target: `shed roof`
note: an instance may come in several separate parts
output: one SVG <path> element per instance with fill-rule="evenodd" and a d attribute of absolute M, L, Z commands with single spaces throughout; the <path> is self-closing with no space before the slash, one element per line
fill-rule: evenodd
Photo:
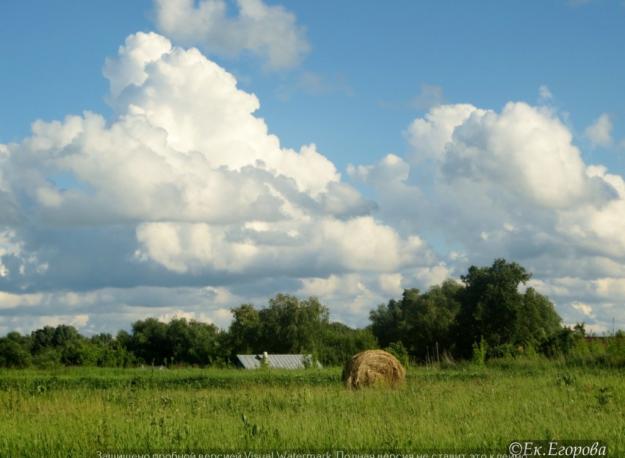
<path fill-rule="evenodd" d="M 312 355 L 296 354 L 268 354 L 267 357 L 268 366 L 271 368 L 292 369 L 298 369 L 305 368 L 311 365 L 312 361 Z M 236 355 L 239 364 L 246 369 L 255 369 L 261 367 L 261 362 L 263 358 L 263 354 L 247 354 L 249 355 L 240 354 Z"/>

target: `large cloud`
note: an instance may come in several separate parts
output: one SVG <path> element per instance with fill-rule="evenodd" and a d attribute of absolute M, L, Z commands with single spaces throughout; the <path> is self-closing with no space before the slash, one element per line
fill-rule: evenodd
<path fill-rule="evenodd" d="M 244 50 L 262 56 L 269 68 L 277 69 L 291 67 L 299 62 L 309 49 L 304 30 L 296 24 L 295 16 L 280 6 L 268 6 L 261 0 L 237 0 L 238 15 L 232 18 L 227 15 L 227 2 L 223 0 L 200 0 L 196 6 L 194 0 L 155 0 L 156 18 L 159 29 L 184 45 L 199 45 L 208 52 L 226 55 L 235 55 Z"/>
<path fill-rule="evenodd" d="M 260 303 L 278 291 L 319 295 L 331 308 L 333 318 L 360 325 L 367 322 L 368 310 L 409 287 L 426 287 L 465 270 L 469 262 L 484 265 L 501 256 L 521 262 L 536 274 L 532 284 L 555 299 L 566 322 L 587 321 L 597 330 L 625 324 L 625 311 L 619 304 L 625 293 L 625 180 L 602 165 L 586 164 L 570 130 L 552 109 L 511 102 L 498 112 L 466 104 L 434 106 L 425 116 L 412 121 L 405 133 L 410 149 L 405 156 L 390 154 L 374 164 L 349 166 L 349 175 L 375 191 L 376 205 L 364 198 L 312 144 L 296 150 L 284 148 L 258 115 L 259 99 L 237 88 L 235 77 L 194 49 L 177 48 L 161 35 L 140 33 L 129 36 L 117 57 L 106 61 L 104 72 L 110 83 L 111 120 L 90 112 L 51 122 L 35 121 L 31 136 L 19 143 L 0 146 L 0 332 L 67 321 L 89 331 L 114 330 L 138 318 L 185 316 L 226 324 L 228 308 L 244 301 Z"/>
<path fill-rule="evenodd" d="M 605 292 L 619 291 L 625 279 L 622 265 L 625 255 L 625 182 L 621 176 L 609 173 L 604 166 L 586 164 L 567 127 L 550 108 L 531 106 L 525 103 L 509 103 L 499 112 L 481 109 L 470 105 L 446 105 L 433 108 L 425 117 L 416 119 L 405 132 L 412 149 L 405 159 L 390 154 L 375 165 L 350 167 L 350 174 L 376 188 L 382 216 L 395 225 L 409 226 L 412 230 L 434 235 L 429 240 L 443 240 L 442 248 L 449 250 L 449 261 L 461 272 L 469 259 L 473 263 L 490 263 L 494 257 L 505 257 L 519 261 L 535 272 L 539 289 L 552 294 L 567 321 L 584 320 L 606 328 L 613 317 L 625 324 L 625 312 L 612 304 L 616 296 Z M 413 196 L 410 205 L 397 206 L 396 201 Z M 595 312 L 583 314 L 580 310 L 587 312 L 593 303 Z M 588 307 L 580 307 L 580 299 Z"/>
<path fill-rule="evenodd" d="M 130 35 L 116 58 L 107 60 L 104 72 L 111 85 L 108 100 L 115 113 L 111 120 L 90 112 L 51 122 L 37 121 L 32 126 L 32 136 L 19 143 L 0 146 L 0 203 L 3 217 L 0 238 L 0 288 L 11 296 L 0 297 L 0 307 L 7 304 L 4 314 L 26 313 L 32 324 L 76 314 L 78 322 L 98 326 L 111 304 L 105 292 L 113 290 L 124 304 L 131 288 L 187 287 L 197 292 L 206 287 L 227 289 L 230 307 L 243 299 L 260 297 L 259 291 L 272 294 L 280 290 L 300 291 L 305 283 L 332 276 L 363 275 L 378 289 L 377 277 L 437 263 L 424 241 L 409 231 L 399 232 L 370 215 L 374 205 L 343 180 L 333 164 L 310 144 L 297 151 L 281 147 L 279 139 L 268 132 L 265 122 L 253 114 L 260 106 L 256 97 L 239 89 L 233 76 L 194 49 L 175 48 L 167 39 L 154 33 Z M 74 291 L 90 305 L 73 311 L 62 306 L 66 291 Z M 190 311 L 176 309 L 176 300 L 157 311 L 165 317 Z M 209 317 L 227 304 L 197 310 L 198 316 Z M 154 302 L 149 294 L 140 303 L 148 308 Z M 366 313 L 353 320 L 364 323 Z M 337 303 L 336 318 L 342 317 Z"/>

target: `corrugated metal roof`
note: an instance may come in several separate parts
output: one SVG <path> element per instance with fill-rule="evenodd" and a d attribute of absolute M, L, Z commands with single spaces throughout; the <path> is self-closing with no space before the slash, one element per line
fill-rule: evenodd
<path fill-rule="evenodd" d="M 301 369 L 311 365 L 312 359 L 312 355 L 294 354 L 267 354 L 268 365 L 270 368 L 291 369 Z M 246 369 L 253 369 L 260 368 L 263 356 L 262 354 L 254 355 L 248 355 L 238 354 L 237 358 L 240 364 Z"/>

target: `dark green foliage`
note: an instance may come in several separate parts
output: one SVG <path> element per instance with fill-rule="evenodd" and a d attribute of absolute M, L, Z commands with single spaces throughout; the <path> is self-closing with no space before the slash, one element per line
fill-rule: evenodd
<path fill-rule="evenodd" d="M 461 286 L 452 280 L 448 280 L 441 285 L 432 287 L 427 293 L 420 295 L 413 293 L 417 290 L 407 290 L 408 294 L 404 293 L 404 301 L 407 302 L 406 319 L 408 334 L 405 340 L 408 351 L 419 359 L 434 358 L 438 360 L 443 352 L 451 352 L 453 345 L 452 329 L 460 307 L 458 296 Z"/>
<path fill-rule="evenodd" d="M 26 344 L 18 333 L 13 332 L 3 338 L 0 338 L 0 367 L 19 368 L 28 367 L 31 363 L 31 356 Z"/>
<path fill-rule="evenodd" d="M 116 335 L 100 334 L 86 338 L 70 325 L 47 326 L 26 336 L 13 332 L 0 339 L 0 367 L 25 367 L 54 368 L 60 366 L 128 367 L 143 364 L 159 366 L 188 365 L 200 367 L 231 364 L 236 354 L 283 353 L 309 353 L 324 365 L 341 365 L 355 354 L 366 349 L 387 348 L 404 363 L 410 360 L 439 363 L 456 358 L 480 363 L 495 358 L 505 360 L 523 356 L 535 359 L 537 352 L 573 365 L 603 365 L 625 368 L 625 334 L 603 338 L 587 337 L 582 323 L 571 329 L 564 327 L 550 300 L 530 287 L 522 292 L 522 287 L 532 276 L 519 264 L 498 259 L 489 267 L 471 266 L 460 283 L 450 279 L 424 292 L 406 288 L 400 300 L 393 299 L 371 311 L 369 328 L 353 329 L 343 324 L 329 322 L 329 309 L 313 297 L 306 299 L 280 294 L 269 300 L 268 306 L 258 309 L 248 303 L 232 309 L 233 319 L 227 332 L 213 325 L 185 319 L 175 319 L 167 323 L 151 318 L 132 323 L 131 332 L 121 331 Z"/>
<path fill-rule="evenodd" d="M 221 331 L 213 325 L 185 319 L 175 319 L 167 323 L 151 318 L 134 322 L 130 333 L 122 330 L 114 337 L 109 334 L 97 334 L 87 339 L 71 326 L 62 325 L 55 327 L 47 326 L 32 332 L 31 336 L 20 336 L 17 332 L 0 339 L 0 367 L 23 367 L 54 368 L 60 366 L 76 366 L 127 367 L 142 364 L 160 366 L 183 365 L 204 366 L 228 364 L 236 353 L 310 353 L 324 365 L 342 365 L 345 360 L 361 350 L 378 347 L 370 329 L 353 329 L 338 323 L 328 323 L 328 309 L 315 298 L 301 300 L 293 296 L 279 294 L 270 300 L 267 308 L 258 309 L 246 304 L 232 310 L 233 320 L 228 332 Z"/>
<path fill-rule="evenodd" d="M 364 350 L 377 348 L 378 344 L 372 332 L 368 329 L 353 329 L 341 323 L 330 323 L 325 326 L 321 343 L 317 350 L 317 356 L 320 362 L 325 366 L 341 366 L 354 355 Z"/>
<path fill-rule="evenodd" d="M 23 367 L 34 366 L 38 368 L 52 368 L 60 366 L 127 366 L 133 363 L 133 357 L 121 344 L 108 334 L 102 334 L 87 338 L 79 334 L 77 330 L 70 326 L 60 325 L 56 327 L 47 326 L 32 332 L 30 336 L 21 336 L 15 332 L 10 333 L 4 338 L 0 338 L 0 367 Z"/>
<path fill-rule="evenodd" d="M 38 368 L 43 369 L 50 369 L 61 366 L 61 356 L 59 351 L 53 348 L 48 348 L 46 349 L 42 349 L 37 353 L 33 355 L 32 360 L 33 365 Z"/>
<path fill-rule="evenodd" d="M 257 309 L 247 303 L 232 310 L 233 319 L 225 340 L 231 357 L 239 353 L 246 354 L 259 354 L 265 351 L 272 353 L 310 353 L 324 365 L 341 365 L 349 358 L 359 351 L 378 346 L 370 330 L 355 330 L 339 323 L 329 323 L 329 310 L 315 298 L 301 300 L 293 296 L 280 294 L 270 300 L 267 308 Z"/>
<path fill-rule="evenodd" d="M 74 327 L 65 325 L 60 325 L 56 327 L 47 326 L 41 329 L 33 331 L 30 338 L 32 343 L 31 348 L 33 358 L 33 362 L 36 366 L 45 368 L 57 366 L 58 364 L 69 366 L 95 366 L 98 362 L 98 355 L 101 350 L 99 345 L 80 335 Z"/>
<path fill-rule="evenodd" d="M 537 347 L 550 337 L 558 333 L 562 328 L 561 323 L 561 319 L 555 310 L 554 305 L 550 302 L 548 298 L 540 294 L 530 287 L 524 293 L 518 320 L 516 342 L 526 347 L 530 346 Z"/>
<path fill-rule="evenodd" d="M 231 310 L 233 317 L 226 340 L 228 345 L 232 352 L 231 356 L 237 353 L 245 354 L 249 354 L 257 352 L 260 345 L 260 334 L 261 330 L 260 325 L 260 316 L 258 311 L 252 304 L 244 304 Z"/>
<path fill-rule="evenodd" d="M 387 347 L 395 342 L 401 342 L 410 355 L 421 361 L 436 359 L 445 353 L 451 352 L 454 343 L 453 333 L 456 317 L 460 308 L 458 297 L 462 287 L 453 280 L 447 280 L 442 285 L 433 287 L 427 292 L 422 294 L 418 289 L 408 289 L 404 291 L 401 301 L 392 300 L 386 305 L 381 305 L 370 314 L 371 330 L 383 347 Z"/>
<path fill-rule="evenodd" d="M 489 267 L 470 267 L 468 272 L 462 279 L 465 285 L 459 296 L 461 305 L 456 328 L 456 353 L 460 356 L 470 356 L 469 351 L 471 345 L 483 338 L 494 356 L 507 356 L 525 348 L 539 346 L 561 329 L 560 319 L 551 302 L 532 288 L 528 288 L 524 294 L 519 292 L 519 286 L 527 282 L 532 275 L 516 263 L 509 263 L 502 259 L 498 259 Z"/>
<path fill-rule="evenodd" d="M 407 350 L 402 342 L 394 342 L 384 349 L 386 351 L 394 356 L 403 366 L 407 367 L 409 363 L 409 355 Z"/>
<path fill-rule="evenodd" d="M 552 357 L 556 357 L 568 355 L 575 348 L 579 341 L 584 339 L 585 335 L 584 325 L 578 325 L 573 329 L 566 327 L 559 330 L 550 336 L 541 343 L 540 348 L 541 352 L 547 356 Z"/>
<path fill-rule="evenodd" d="M 566 363 L 571 366 L 592 367 L 602 367 L 625 368 L 625 335 L 621 332 L 615 333 L 617 335 L 600 337 L 583 335 L 583 329 L 578 326 L 573 330 L 569 330 L 574 336 L 573 345 L 564 356 Z"/>
<path fill-rule="evenodd" d="M 217 360 L 220 356 L 218 340 L 219 330 L 213 325 L 182 318 L 173 320 L 168 323 L 164 323 L 154 318 L 149 318 L 142 321 L 135 322 L 132 327 L 132 335 L 128 336 L 122 334 L 120 338 L 128 349 L 138 360 L 146 364 L 159 365 L 184 364 L 206 366 Z"/>
<path fill-rule="evenodd" d="M 374 310 L 370 311 L 370 319 L 371 323 L 370 328 L 372 332 L 382 347 L 386 347 L 395 341 L 405 339 L 405 308 L 403 302 L 391 299 L 387 305 L 381 304 Z"/>
<path fill-rule="evenodd" d="M 474 342 L 472 348 L 472 363 L 479 365 L 484 365 L 485 363 L 488 348 L 485 339 L 481 338 L 479 342 Z"/>
<path fill-rule="evenodd" d="M 260 326 L 258 343 L 260 352 L 265 351 L 272 353 L 313 353 L 321 344 L 323 328 L 328 324 L 329 310 L 315 298 L 300 300 L 293 296 L 279 294 L 274 298 L 270 299 L 269 307 L 261 309 L 259 313 Z"/>
<path fill-rule="evenodd" d="M 510 357 L 525 353 L 536 348 L 557 349 L 565 336 L 557 337 L 562 330 L 559 317 L 550 301 L 532 288 L 528 288 L 524 293 L 519 292 L 519 287 L 530 279 L 531 274 L 518 264 L 499 259 L 488 267 L 470 267 L 467 274 L 461 277 L 463 285 L 450 280 L 423 293 L 416 289 L 406 289 L 400 301 L 392 300 L 386 305 L 381 305 L 370 314 L 372 331 L 382 346 L 387 346 L 394 342 L 402 342 L 411 356 L 421 361 L 440 361 L 441 355 L 451 354 L 464 359 L 475 357 L 476 345 L 485 357 Z"/>
<path fill-rule="evenodd" d="M 265 351 L 272 353 L 313 353 L 320 346 L 324 327 L 328 322 L 328 309 L 315 298 L 301 300 L 293 296 L 280 294 L 270 300 L 268 307 L 258 310 L 250 305 L 243 305 L 233 310 L 233 319 L 229 331 L 232 355 L 239 353 L 261 353 Z"/>
<path fill-rule="evenodd" d="M 166 348 L 166 336 L 167 328 L 166 324 L 154 318 L 149 318 L 145 320 L 133 323 L 132 328 L 132 336 L 128 343 L 129 350 L 135 354 L 139 360 L 149 364 L 157 364 L 155 365 L 167 364 L 172 353 L 170 348 Z"/>
<path fill-rule="evenodd" d="M 460 294 L 461 308 L 458 318 L 456 332 L 457 352 L 462 356 L 469 356 L 468 351 L 473 343 L 484 337 L 488 346 L 492 348 L 508 343 L 516 343 L 522 318 L 523 297 L 518 291 L 519 285 L 528 281 L 531 276 L 524 268 L 515 263 L 509 263 L 499 258 L 489 267 L 470 267 L 467 274 L 461 277 L 465 286 Z"/>

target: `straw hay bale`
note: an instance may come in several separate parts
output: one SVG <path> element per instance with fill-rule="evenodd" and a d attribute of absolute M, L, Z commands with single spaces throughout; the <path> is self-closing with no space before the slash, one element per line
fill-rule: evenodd
<path fill-rule="evenodd" d="M 346 387 L 355 389 L 367 386 L 377 385 L 395 387 L 403 383 L 405 379 L 405 370 L 398 360 L 394 356 L 387 352 L 382 350 L 367 350 L 353 356 L 346 364 L 343 370 L 342 379 Z"/>

